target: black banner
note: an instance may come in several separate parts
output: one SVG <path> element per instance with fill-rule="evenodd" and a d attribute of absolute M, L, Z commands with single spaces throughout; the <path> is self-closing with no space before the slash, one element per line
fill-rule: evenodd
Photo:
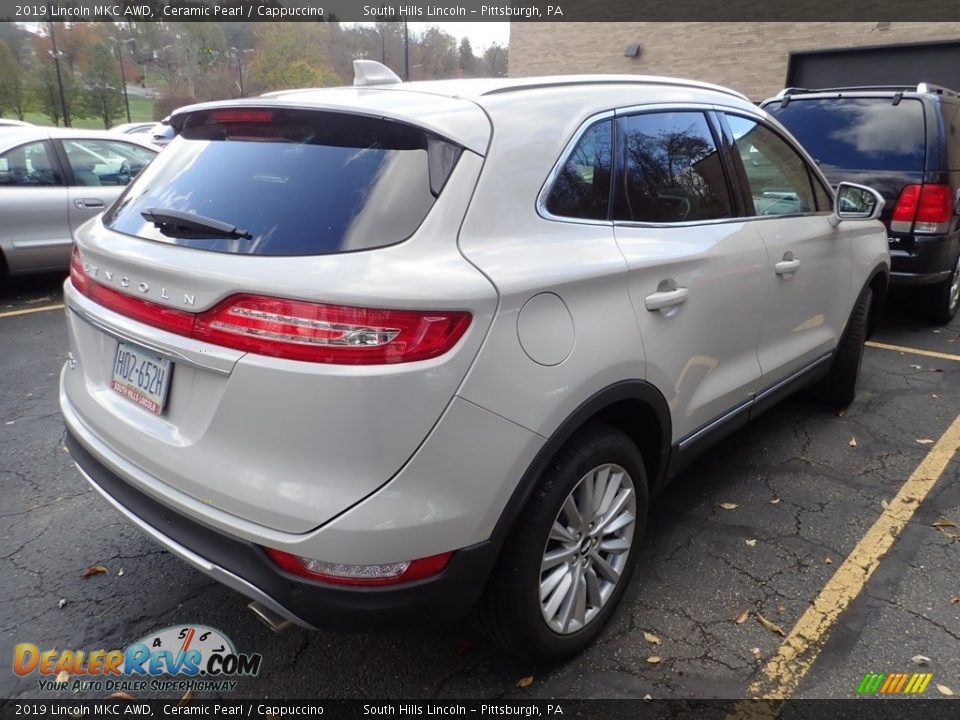
<path fill-rule="evenodd" d="M 263 718 L 323 718 L 333 720 L 353 720 L 385 718 L 522 718 L 552 718 L 570 720 L 783 720 L 936 720 L 960 717 L 960 702 L 951 700 L 879 699 L 873 697 L 854 700 L 798 700 L 776 701 L 746 700 L 536 700 L 443 700 L 355 700 L 311 701 L 230 699 L 216 700 L 121 700 L 116 698 L 93 701 L 65 699 L 12 700 L 0 703 L 0 720 L 10 720 L 34 717 L 91 718 L 140 716 L 157 718 L 189 716 Z"/>
<path fill-rule="evenodd" d="M 688 21 L 917 21 L 937 22 L 960 20 L 960 4 L 954 0 L 930 0 L 920 3 L 896 0 L 886 2 L 850 0 L 807 0 L 803 2 L 783 3 L 766 0 L 672 0 L 668 2 L 649 0 L 508 0 L 460 0 L 456 2 L 429 2 L 401 0 L 136 0 L 56 0 L 52 2 L 23 0 L 0 0 L 0 18 L 10 21 L 206 21 L 210 22 L 327 21 L 503 22 Z"/>

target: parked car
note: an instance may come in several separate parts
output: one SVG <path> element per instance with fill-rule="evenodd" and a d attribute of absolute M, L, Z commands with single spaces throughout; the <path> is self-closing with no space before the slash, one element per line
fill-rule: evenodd
<path fill-rule="evenodd" d="M 110 129 L 112 132 L 124 134 L 153 133 L 158 127 L 160 123 L 152 122 L 134 122 L 117 125 Z"/>
<path fill-rule="evenodd" d="M 156 124 L 151 133 L 151 141 L 160 148 L 166 147 L 172 141 L 176 134 L 176 129 L 170 124 L 169 117 Z"/>
<path fill-rule="evenodd" d="M 945 324 L 955 316 L 960 305 L 960 140 L 953 128 L 960 127 L 960 98 L 955 91 L 925 83 L 916 86 L 835 88 L 819 90 L 788 88 L 761 105 L 787 127 L 819 163 L 830 182 L 851 181 L 876 187 L 888 202 L 881 218 L 887 228 L 892 262 L 892 284 L 904 286 L 921 286 L 925 295 L 923 311 L 936 323 Z"/>
<path fill-rule="evenodd" d="M 588 76 L 402 83 L 378 63 L 358 61 L 356 87 L 305 91 L 185 107 L 170 118 L 179 135 L 107 213 L 80 228 L 65 292 L 71 349 L 60 391 L 69 448 L 82 474 L 113 506 L 171 552 L 253 600 L 252 609 L 269 624 L 353 629 L 439 621 L 476 609 L 480 625 L 508 651 L 557 659 L 584 649 L 609 619 L 628 584 L 646 520 L 649 498 L 703 449 L 796 389 L 812 386 L 834 409 L 853 400 L 863 346 L 886 289 L 889 261 L 878 193 L 846 182 L 833 193 L 816 165 L 776 121 L 736 92 L 698 82 L 633 76 Z"/>
<path fill-rule="evenodd" d="M 73 233 L 80 224 L 103 211 L 122 191 L 129 181 L 145 167 L 157 153 L 157 148 L 133 136 L 119 136 L 108 132 L 40 127 L 9 129 L 0 135 L 0 230 L 0 277 L 3 269 L 12 274 L 64 270 L 68 268 Z"/>

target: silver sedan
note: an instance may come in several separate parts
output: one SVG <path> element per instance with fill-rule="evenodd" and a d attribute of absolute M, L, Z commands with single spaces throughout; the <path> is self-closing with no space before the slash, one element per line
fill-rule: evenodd
<path fill-rule="evenodd" d="M 7 127 L 0 131 L 0 271 L 12 274 L 65 270 L 68 266 L 74 230 L 82 223 L 101 212 L 113 202 L 123 189 L 157 154 L 158 148 L 145 139 L 102 131 L 23 126 Z"/>

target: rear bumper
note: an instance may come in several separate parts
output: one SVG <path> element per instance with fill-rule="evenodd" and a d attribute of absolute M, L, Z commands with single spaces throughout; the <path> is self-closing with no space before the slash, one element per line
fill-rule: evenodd
<path fill-rule="evenodd" d="M 905 251 L 891 247 L 891 284 L 899 286 L 915 286 L 935 284 L 948 280 L 956 263 L 958 251 L 958 239 L 956 235 L 933 235 L 929 236 L 917 235 L 913 239 L 913 246 L 911 250 Z"/>
<path fill-rule="evenodd" d="M 444 571 L 433 577 L 396 587 L 356 588 L 331 586 L 294 577 L 276 568 L 256 544 L 224 534 L 180 514 L 136 489 L 97 460 L 68 428 L 66 444 L 77 466 L 90 484 L 120 512 L 158 543 L 205 574 L 303 627 L 354 631 L 395 628 L 410 625 L 446 622 L 466 615 L 479 599 L 495 558 L 494 546 L 487 541 L 457 551 Z"/>

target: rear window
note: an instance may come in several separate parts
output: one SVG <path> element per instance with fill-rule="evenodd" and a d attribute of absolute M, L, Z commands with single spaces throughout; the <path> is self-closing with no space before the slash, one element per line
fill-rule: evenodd
<path fill-rule="evenodd" d="M 192 115 L 167 149 L 134 181 L 104 218 L 105 225 L 119 232 L 151 240 L 217 252 L 278 256 L 317 255 L 372 249 L 399 243 L 411 236 L 429 212 L 460 155 L 460 148 L 419 128 L 398 122 L 338 113 L 269 109 L 222 109 Z"/>
<path fill-rule="evenodd" d="M 906 98 L 896 105 L 888 98 L 854 98 L 792 99 L 785 108 L 775 101 L 764 108 L 773 115 L 795 136 L 829 177 L 833 171 L 903 171 L 920 172 L 924 171 L 926 137 L 922 103 L 918 100 Z"/>

